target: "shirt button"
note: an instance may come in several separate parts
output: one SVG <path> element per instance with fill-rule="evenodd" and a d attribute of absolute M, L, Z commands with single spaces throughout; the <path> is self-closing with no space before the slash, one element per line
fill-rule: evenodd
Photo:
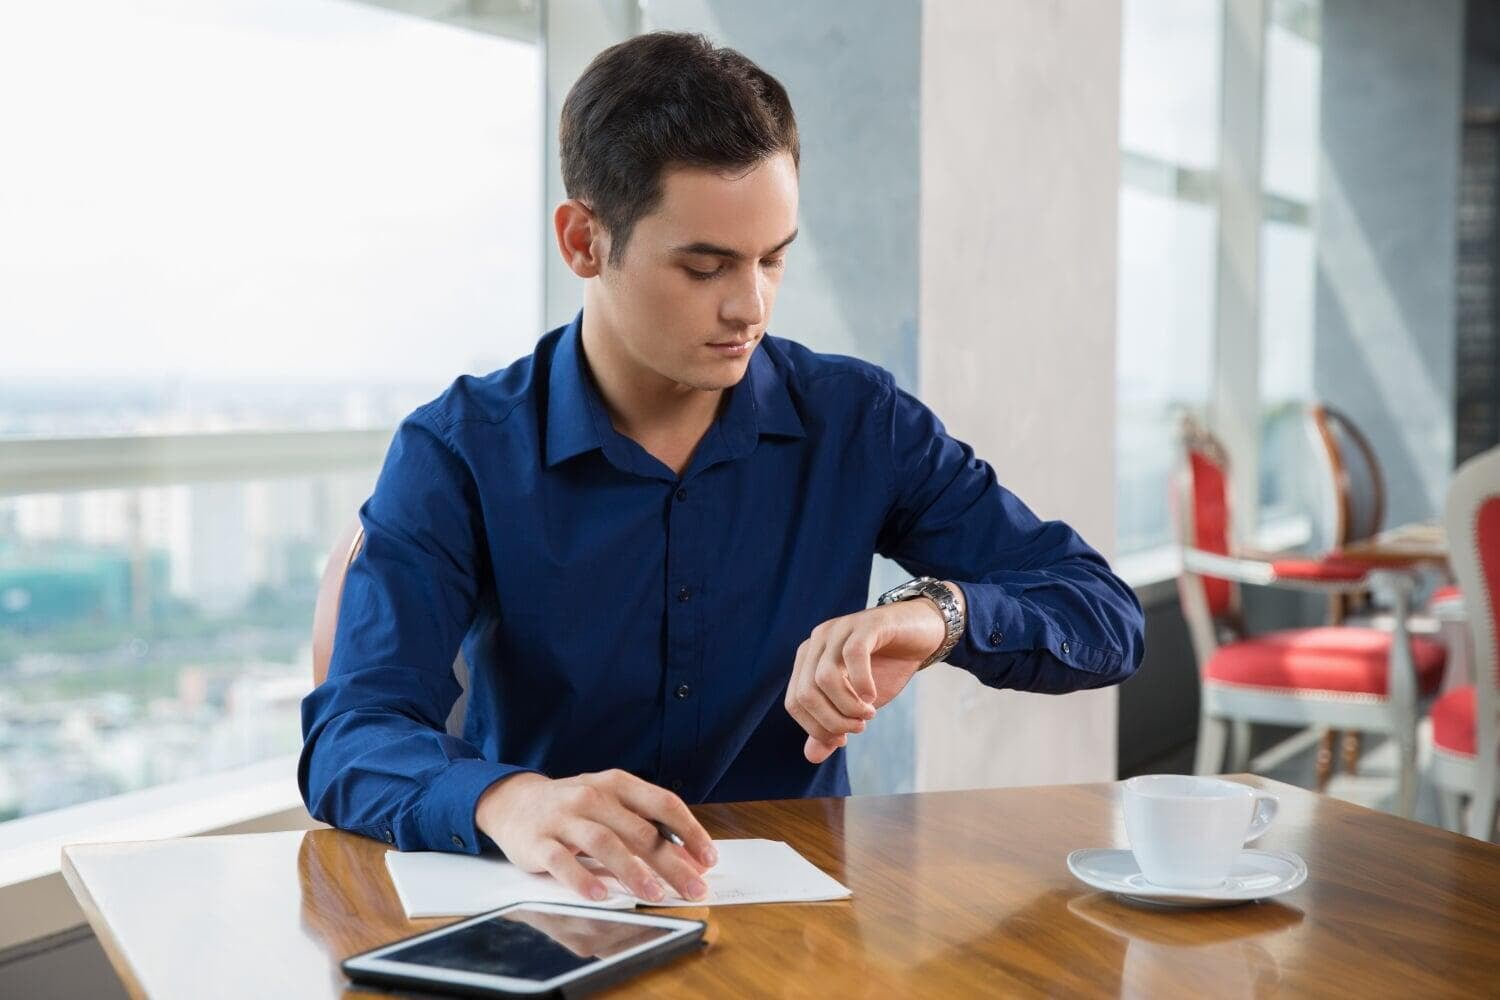
<path fill-rule="evenodd" d="M 685 603 L 689 601 L 691 597 L 691 589 L 683 585 L 677 592 L 677 600 L 680 602 Z"/>
<path fill-rule="evenodd" d="M 999 645 L 1003 640 L 1003 634 L 998 629 L 992 631 L 989 636 L 989 640 L 992 645 Z"/>
<path fill-rule="evenodd" d="M 687 491 L 683 488 L 679 488 L 675 495 L 678 502 L 685 502 L 687 498 Z"/>
<path fill-rule="evenodd" d="M 683 684 L 677 688 L 675 694 L 678 699 L 687 699 L 692 691 L 689 685 Z"/>
<path fill-rule="evenodd" d="M 384 838 L 387 843 L 394 843 L 394 836 L 391 830 L 387 829 L 384 833 Z"/>
<path fill-rule="evenodd" d="M 1069 642 L 1065 641 L 1061 643 L 1061 652 L 1064 654 L 1068 654 L 1070 651 L 1070 647 Z"/>
<path fill-rule="evenodd" d="M 456 847 L 462 848 L 464 845 L 464 840 L 459 836 L 455 834 L 451 838 L 452 844 Z"/>
<path fill-rule="evenodd" d="M 684 781 L 680 778 L 673 778 L 669 786 L 675 791 L 680 791 L 684 786 Z"/>

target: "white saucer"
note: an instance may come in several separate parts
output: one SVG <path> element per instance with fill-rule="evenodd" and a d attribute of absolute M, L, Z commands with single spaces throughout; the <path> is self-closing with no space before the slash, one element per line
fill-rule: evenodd
<path fill-rule="evenodd" d="M 1224 885 L 1206 889 L 1164 888 L 1145 880 L 1131 851 L 1122 849 L 1085 849 L 1072 852 L 1067 859 L 1069 870 L 1079 879 L 1092 887 L 1132 900 L 1161 906 L 1192 907 L 1224 906 L 1268 898 L 1294 889 L 1307 879 L 1307 869 L 1303 860 L 1293 852 L 1244 850 L 1236 860 Z"/>

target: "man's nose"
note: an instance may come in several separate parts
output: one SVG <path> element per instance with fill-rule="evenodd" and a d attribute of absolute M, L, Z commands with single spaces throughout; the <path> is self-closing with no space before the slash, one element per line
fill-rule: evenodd
<path fill-rule="evenodd" d="M 732 294 L 725 302 L 722 309 L 723 318 L 729 322 L 749 327 L 759 326 L 764 322 L 767 287 L 767 280 L 757 266 L 747 278 L 741 279 L 736 286 Z"/>

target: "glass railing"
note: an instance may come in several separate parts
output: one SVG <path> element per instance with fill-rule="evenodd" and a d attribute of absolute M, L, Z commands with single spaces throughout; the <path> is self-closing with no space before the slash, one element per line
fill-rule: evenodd
<path fill-rule="evenodd" d="M 295 754 L 300 744 L 299 705 L 310 686 L 310 630 L 319 577 L 333 541 L 369 493 L 389 431 L 0 442 L 0 821 L 30 815 Z M 66 489 L 76 481 L 106 488 Z"/>

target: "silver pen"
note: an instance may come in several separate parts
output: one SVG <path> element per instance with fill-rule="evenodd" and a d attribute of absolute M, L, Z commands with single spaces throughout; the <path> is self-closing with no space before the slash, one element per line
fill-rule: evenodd
<path fill-rule="evenodd" d="M 662 822 L 657 820 L 651 820 L 653 824 L 662 838 L 680 847 L 685 847 L 685 843 L 678 835 Z"/>

